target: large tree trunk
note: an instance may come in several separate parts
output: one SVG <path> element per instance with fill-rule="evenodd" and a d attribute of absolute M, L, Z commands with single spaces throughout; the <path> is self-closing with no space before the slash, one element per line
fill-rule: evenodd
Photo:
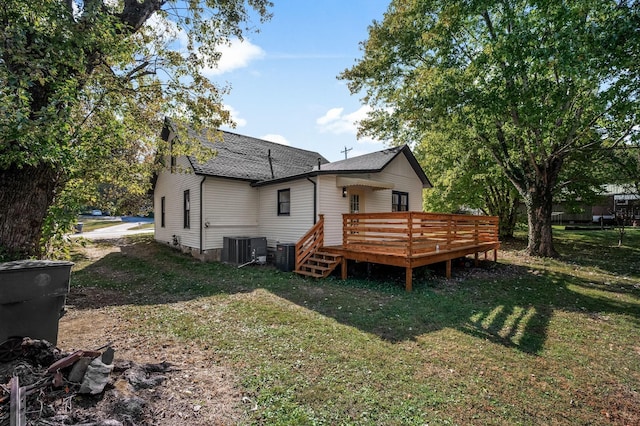
<path fill-rule="evenodd" d="M 41 164 L 34 166 L 26 166 L 22 168 L 11 166 L 7 169 L 0 169 L 0 259 L 13 260 L 25 258 L 38 257 L 42 256 L 40 240 L 42 235 L 44 222 L 49 208 L 53 203 L 59 181 L 59 172 L 50 165 Z"/>
<path fill-rule="evenodd" d="M 525 203 L 527 211 L 528 223 L 528 242 L 527 253 L 533 256 L 548 257 L 558 257 L 558 254 L 553 245 L 552 224 L 552 212 L 553 202 L 552 191 L 549 185 L 542 185 L 530 189 L 528 194 L 525 198 Z"/>

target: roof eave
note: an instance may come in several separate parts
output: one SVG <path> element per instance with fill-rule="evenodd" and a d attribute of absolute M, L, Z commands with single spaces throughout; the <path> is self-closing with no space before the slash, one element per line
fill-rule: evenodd
<path fill-rule="evenodd" d="M 257 181 L 251 185 L 256 187 L 265 186 L 299 179 L 315 177 L 319 175 L 334 175 L 355 174 L 374 173 L 378 173 L 382 171 L 382 169 L 353 169 L 349 170 L 315 170 L 299 174 L 273 179 Z"/>
<path fill-rule="evenodd" d="M 227 179 L 239 181 L 243 181 L 248 182 L 252 184 L 256 182 L 258 182 L 258 180 L 247 177 L 239 177 L 209 173 L 200 171 L 196 171 L 194 168 L 194 175 L 208 177 L 218 178 L 223 179 Z"/>
<path fill-rule="evenodd" d="M 415 157 L 408 145 L 404 145 L 402 150 L 397 153 L 403 152 L 412 167 L 414 171 L 420 179 L 422 183 L 422 189 L 432 188 L 433 186 L 429 180 L 426 174 Z"/>

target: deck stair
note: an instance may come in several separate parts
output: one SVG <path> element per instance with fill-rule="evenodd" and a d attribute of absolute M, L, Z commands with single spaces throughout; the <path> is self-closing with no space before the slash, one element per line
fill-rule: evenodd
<path fill-rule="evenodd" d="M 296 243 L 295 250 L 295 254 L 296 260 L 294 272 L 301 275 L 317 278 L 325 278 L 331 274 L 342 260 L 342 255 L 328 252 L 323 250 L 324 240 L 324 216 L 321 214 L 316 224 Z"/>
<path fill-rule="evenodd" d="M 295 271 L 297 274 L 317 278 L 325 278 L 331 274 L 340 263 L 342 257 L 341 255 L 320 251 L 316 251 L 308 257 L 305 260 Z"/>

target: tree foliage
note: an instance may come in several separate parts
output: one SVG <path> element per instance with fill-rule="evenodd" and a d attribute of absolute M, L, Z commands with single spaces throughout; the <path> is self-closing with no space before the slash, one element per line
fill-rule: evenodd
<path fill-rule="evenodd" d="M 469 210 L 479 210 L 488 215 L 498 216 L 499 221 L 500 238 L 512 238 L 518 217 L 518 209 L 521 204 L 521 198 L 515 188 L 492 159 L 489 152 L 481 147 L 472 150 L 468 149 L 469 144 L 464 142 L 470 137 L 465 126 L 455 126 L 428 133 L 416 146 L 415 151 L 417 157 L 431 178 L 433 187 L 424 194 L 424 210 L 453 213 Z"/>
<path fill-rule="evenodd" d="M 533 255 L 554 256 L 551 222 L 552 197 L 565 186 L 586 181 L 578 174 L 594 149 L 622 145 L 638 134 L 638 92 L 640 88 L 638 61 L 640 50 L 640 7 L 637 1 L 474 0 L 393 0 L 382 22 L 374 22 L 369 29 L 369 38 L 363 45 L 363 58 L 341 74 L 353 93 L 364 92 L 364 101 L 374 107 L 374 112 L 361 124 L 360 133 L 390 139 L 401 139 L 418 142 L 434 132 L 451 129 L 453 138 L 464 129 L 472 135 L 465 143 L 469 152 L 485 149 L 518 191 L 526 206 L 529 229 L 528 251 Z"/>
<path fill-rule="evenodd" d="M 218 47 L 253 30 L 252 21 L 269 19 L 270 0 L 205 0 L 184 2 L 175 0 L 44 0 L 34 2 L 5 0 L 0 8 L 0 230 L 0 253 L 9 258 L 43 255 L 44 244 L 51 236 L 63 232 L 63 219 L 77 212 L 73 210 L 90 196 L 90 189 L 100 182 L 128 188 L 133 194 L 148 191 L 151 169 L 145 161 L 158 151 L 167 150 L 158 138 L 164 116 L 170 114 L 176 122 L 185 122 L 194 129 L 216 128 L 223 124 L 232 124 L 228 112 L 222 108 L 222 97 L 230 87 L 213 84 L 203 73 L 204 68 L 215 66 L 219 58 Z M 187 153 L 204 156 L 210 153 L 198 145 L 172 146 L 174 155 Z"/>

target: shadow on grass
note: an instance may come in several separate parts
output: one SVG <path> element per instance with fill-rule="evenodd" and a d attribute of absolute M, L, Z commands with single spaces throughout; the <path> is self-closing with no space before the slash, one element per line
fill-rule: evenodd
<path fill-rule="evenodd" d="M 637 324 L 640 317 L 640 303 L 621 301 L 616 288 L 593 290 L 593 283 L 568 274 L 544 273 L 519 266 L 483 262 L 484 268 L 473 268 L 464 278 L 456 271 L 452 280 L 429 277 L 418 278 L 411 293 L 404 292 L 404 270 L 391 271 L 390 276 L 400 273 L 397 280 L 350 279 L 344 282 L 334 278 L 319 281 L 301 278 L 291 273 L 283 273 L 269 266 L 252 266 L 241 269 L 218 263 L 203 263 L 147 239 L 139 239 L 132 243 L 121 244 L 119 253 L 112 253 L 72 273 L 72 288 L 68 303 L 81 310 L 110 305 L 146 305 L 171 303 L 206 296 L 241 294 L 263 289 L 291 302 L 393 343 L 416 339 L 421 335 L 447 328 L 457 329 L 467 334 L 530 354 L 538 354 L 543 350 L 550 322 L 556 310 L 575 311 L 596 315 L 617 314 L 630 316 Z M 640 299 L 640 288 L 631 295 Z"/>
<path fill-rule="evenodd" d="M 570 263 L 585 267 L 596 267 L 609 273 L 621 275 L 632 274 L 640 275 L 640 229 L 630 228 L 625 231 L 622 245 L 618 246 L 619 230 L 607 230 L 582 232 L 554 230 L 556 238 L 554 242 L 563 259 Z"/>

